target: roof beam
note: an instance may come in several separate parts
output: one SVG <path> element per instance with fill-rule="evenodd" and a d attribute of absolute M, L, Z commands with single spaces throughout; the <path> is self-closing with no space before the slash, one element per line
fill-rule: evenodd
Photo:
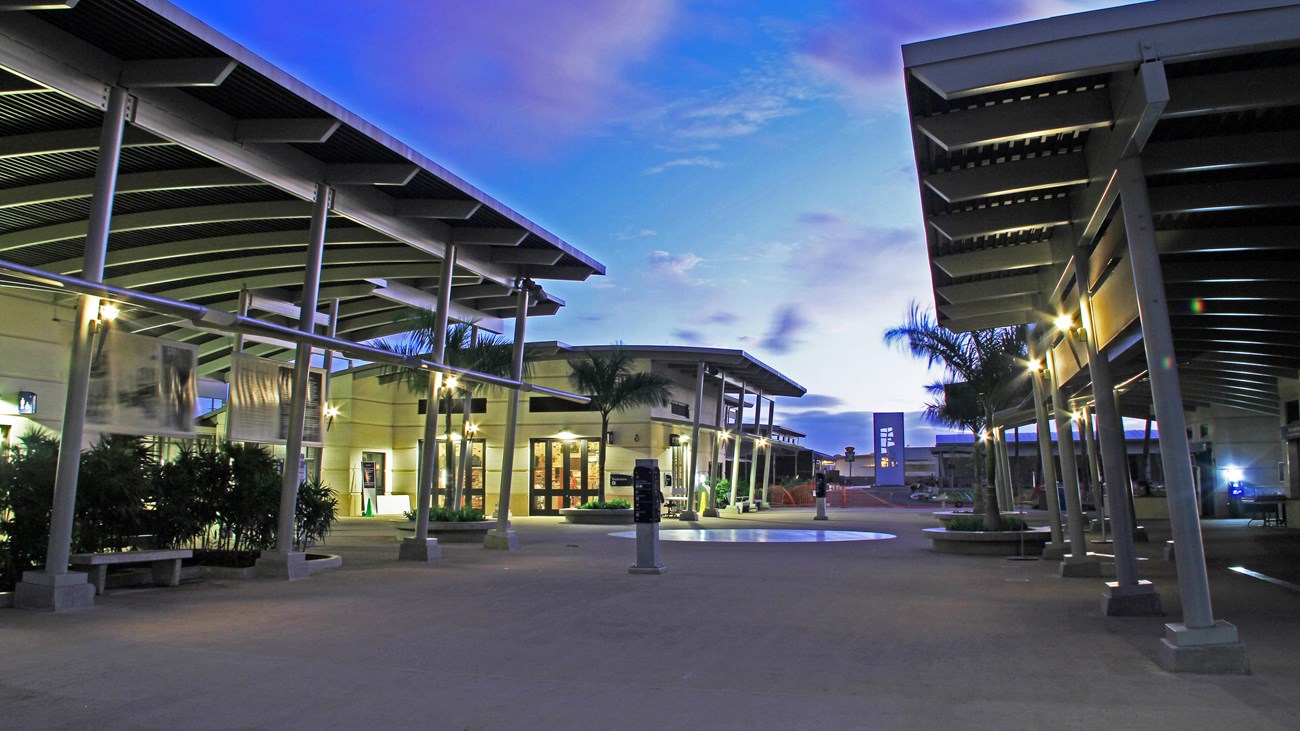
<path fill-rule="evenodd" d="M 394 215 L 400 218 L 424 218 L 458 220 L 466 220 L 472 217 L 481 207 L 481 202 L 470 200 L 414 199 L 399 199 L 394 202 Z"/>
<path fill-rule="evenodd" d="M 419 169 L 416 165 L 403 163 L 393 164 L 338 163 L 327 165 L 326 182 L 332 185 L 360 185 L 405 186 L 418 174 Z"/>
<path fill-rule="evenodd" d="M 951 151 L 969 147 L 994 144 L 1030 137 L 1042 137 L 1106 126 L 1111 123 L 1111 109 L 1105 89 L 1093 89 L 1087 91 L 1056 94 L 956 111 L 941 115 L 916 119 L 917 128 L 944 149 Z"/>
<path fill-rule="evenodd" d="M 38 132 L 0 137 L 0 159 L 17 158 L 22 157 L 84 151 L 98 149 L 101 130 L 97 128 L 78 129 Z M 123 147 L 169 146 L 173 143 L 133 126 L 126 126 L 123 135 Z"/>
<path fill-rule="evenodd" d="M 942 303 L 938 305 L 939 312 L 946 318 L 953 320 L 969 319 L 1001 313 L 1020 313 L 1038 309 L 1038 296 L 1026 294 L 1011 296 L 965 303 Z"/>
<path fill-rule="evenodd" d="M 438 299 L 436 295 L 397 282 L 379 278 L 367 278 L 376 288 L 372 295 L 406 306 L 420 308 L 436 312 L 438 307 Z M 493 333 L 500 334 L 504 332 L 504 325 L 498 318 L 490 317 L 478 310 L 452 300 L 447 313 L 449 318 L 461 322 L 473 323 Z"/>
<path fill-rule="evenodd" d="M 1293 301 L 1300 302 L 1300 287 L 1290 282 L 1280 282 L 1197 281 L 1193 282 L 1171 282 L 1166 285 L 1166 295 L 1169 300 L 1218 299 L 1241 300 Z"/>
<path fill-rule="evenodd" d="M 303 250 L 284 253 L 235 257 L 217 261 L 205 261 L 108 278 L 105 283 L 124 288 L 146 288 L 184 280 L 235 275 L 250 271 L 266 272 L 278 269 L 301 269 L 306 262 Z M 322 265 L 419 263 L 433 261 L 430 256 L 413 248 L 399 245 L 391 247 L 369 247 L 358 249 L 325 249 Z"/>
<path fill-rule="evenodd" d="M 1041 288 L 1038 276 L 1033 274 L 1027 274 L 944 286 L 936 288 L 937 293 L 951 303 L 973 302 L 979 300 L 1039 293 Z"/>
<path fill-rule="evenodd" d="M 953 278 L 957 278 L 1002 271 L 1007 271 L 1035 267 L 1052 263 L 1053 259 L 1052 245 L 1050 240 L 1039 241 L 934 257 L 932 263 Z"/>
<path fill-rule="evenodd" d="M 1006 196 L 1065 186 L 1086 184 L 1089 179 L 1083 154 L 1078 152 L 1026 158 L 1005 162 L 934 173 L 923 177 L 924 184 L 951 204 L 989 197 Z"/>
<path fill-rule="evenodd" d="M 70 9 L 76 6 L 80 0 L 0 0 L 0 11 L 33 10 L 63 10 Z"/>
<path fill-rule="evenodd" d="M 1144 172 L 1148 175 L 1159 175 L 1221 169 L 1231 169 L 1300 163 L 1300 130 L 1280 131 L 1232 135 L 1212 136 L 1152 143 L 1143 151 L 1142 160 Z"/>
<path fill-rule="evenodd" d="M 216 280 L 152 293 L 171 299 L 185 301 L 236 293 L 245 288 L 252 289 L 275 287 L 300 287 L 302 283 L 301 271 L 287 270 L 278 272 Z M 325 268 L 321 271 L 321 284 L 392 275 L 393 267 L 391 263 L 379 263 Z M 441 262 L 407 264 L 400 268 L 404 276 L 435 276 L 441 269 Z"/>
<path fill-rule="evenodd" d="M 1054 198 L 1044 200 L 985 207 L 933 217 L 929 221 L 932 226 L 949 239 L 954 240 L 1041 228 L 1067 223 L 1071 220 L 1070 208 L 1065 198 Z"/>
<path fill-rule="evenodd" d="M 1300 66 L 1260 68 L 1209 75 L 1184 77 L 1170 81 L 1171 99 L 1164 115 L 1167 119 L 1211 114 L 1219 114 L 1265 108 L 1300 104 L 1300 90 L 1294 82 L 1300 71 Z"/>
<path fill-rule="evenodd" d="M 166 209 L 113 216 L 111 223 L 111 232 L 118 233 L 125 231 L 237 221 L 300 218 L 309 218 L 312 206 L 304 200 L 251 202 Z M 0 235 L 0 252 L 36 245 L 78 238 L 86 235 L 86 221 L 73 221 Z"/>
<path fill-rule="evenodd" d="M 220 85 L 239 64 L 231 58 L 179 58 L 175 59 L 152 59 L 123 61 L 118 79 L 118 84 L 129 89 L 180 87 L 210 87 Z"/>
<path fill-rule="evenodd" d="M 941 324 L 953 332 L 969 332 L 1001 327 L 1007 327 L 1035 322 L 1041 317 L 1037 310 L 1031 309 L 1013 312 L 1004 312 L 978 317 L 972 317 L 961 319 L 944 319 Z"/>
<path fill-rule="evenodd" d="M 564 257 L 564 252 L 556 250 L 540 249 L 515 249 L 499 247 L 495 247 L 491 254 L 491 262 L 499 264 L 529 264 L 554 265 Z"/>
<path fill-rule="evenodd" d="M 106 267 L 113 267 L 178 258 L 225 253 L 233 251 L 253 251 L 262 249 L 306 246 L 309 232 L 305 229 L 299 231 L 276 231 L 246 234 L 238 234 L 197 239 L 184 239 L 158 244 L 109 251 L 106 258 Z M 354 244 L 388 244 L 396 242 L 386 236 L 362 227 L 335 227 L 326 229 L 325 245 Z M 50 263 L 41 267 L 60 274 L 79 273 L 84 262 L 81 256 Z"/>
<path fill-rule="evenodd" d="M 1223 227 L 1165 230 L 1155 232 L 1160 254 L 1207 254 L 1238 251 L 1266 251 L 1270 250 L 1285 251 L 1300 249 L 1300 237 L 1295 226 L 1261 226 L 1257 227 Z"/>
<path fill-rule="evenodd" d="M 188 169 L 121 174 L 117 177 L 116 193 L 120 194 L 177 190 L 185 190 L 258 185 L 262 184 L 235 170 L 224 167 L 205 167 Z M 0 190 L 0 209 L 92 197 L 94 178 L 82 178 Z"/>
<path fill-rule="evenodd" d="M 1272 179 L 1256 179 L 1173 186 L 1153 187 L 1149 190 L 1151 213 L 1162 214 L 1249 209 L 1255 208 L 1300 206 L 1300 198 L 1293 192 L 1300 188 L 1300 180 Z"/>
<path fill-rule="evenodd" d="M 450 229 L 450 235 L 453 242 L 460 246 L 518 246 L 528 237 L 528 231 L 521 229 L 503 228 L 458 227 Z"/>
<path fill-rule="evenodd" d="M 1175 262 L 1162 262 L 1162 273 L 1164 281 L 1168 284 L 1179 283 L 1202 283 L 1211 284 L 1225 282 L 1300 282 L 1300 271 L 1295 271 L 1274 261 L 1248 261 L 1210 258 L 1193 263 Z"/>
<path fill-rule="evenodd" d="M 456 299 L 468 299 L 492 296 L 502 296 L 507 294 L 511 291 L 509 287 L 495 283 L 486 283 L 473 285 L 454 286 L 452 290 L 452 297 Z"/>
<path fill-rule="evenodd" d="M 241 119 L 236 124 L 234 140 L 241 143 L 293 143 L 304 144 L 323 143 L 329 139 L 341 125 L 341 121 L 331 118 L 284 118 L 280 119 Z"/>

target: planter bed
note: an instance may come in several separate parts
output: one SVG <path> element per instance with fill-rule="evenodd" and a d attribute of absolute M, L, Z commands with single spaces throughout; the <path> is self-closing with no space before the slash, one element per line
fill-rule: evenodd
<path fill-rule="evenodd" d="M 598 509 L 564 508 L 559 511 L 567 523 L 584 524 L 610 525 L 633 524 L 633 512 L 632 508 L 620 509 Z"/>
<path fill-rule="evenodd" d="M 1019 555 L 1023 539 L 1024 555 L 1041 555 L 1044 544 L 1050 541 L 1051 536 L 1049 527 L 1033 528 L 1023 531 L 951 531 L 943 527 L 922 529 L 924 533 L 932 540 L 932 549 L 937 552 L 972 555 L 993 555 L 1002 556 Z"/>
<path fill-rule="evenodd" d="M 429 521 L 428 537 L 436 538 L 440 543 L 481 543 L 485 540 L 488 530 L 495 528 L 497 524 L 496 520 L 451 522 L 447 521 Z M 416 521 L 396 520 L 390 521 L 395 529 L 397 542 L 408 538 L 413 538 L 415 534 Z"/>
<path fill-rule="evenodd" d="M 255 578 L 255 566 L 247 566 L 197 565 L 182 568 L 182 579 L 191 578 L 184 573 L 188 570 L 197 571 L 197 576 L 204 579 L 225 580 L 251 580 Z M 342 567 L 342 561 L 341 556 L 328 554 L 306 553 L 306 563 L 309 575 L 324 570 Z"/>

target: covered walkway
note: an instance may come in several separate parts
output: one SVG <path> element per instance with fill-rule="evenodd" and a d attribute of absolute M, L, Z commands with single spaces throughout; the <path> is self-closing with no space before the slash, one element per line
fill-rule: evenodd
<path fill-rule="evenodd" d="M 0 694 L 7 728 L 380 728 L 722 728 L 791 729 L 1294 728 L 1300 709 L 1294 688 L 1300 594 L 1220 568 L 1219 546 L 1295 537 L 1300 532 L 1215 522 L 1204 531 L 1217 604 L 1233 618 L 1251 651 L 1252 676 L 1195 676 L 1162 672 L 1151 639 L 1165 619 L 1106 617 L 1097 612 L 1098 584 L 1059 579 L 1054 563 L 934 554 L 919 531 L 934 524 L 927 511 L 831 510 L 829 528 L 893 532 L 895 540 L 812 544 L 714 544 L 663 542 L 663 576 L 629 576 L 635 542 L 608 537 L 609 528 L 562 525 L 552 518 L 516 519 L 527 548 L 510 554 L 448 544 L 438 565 L 392 561 L 392 532 L 386 521 L 346 518 L 324 548 L 344 555 L 344 567 L 303 582 L 206 581 L 174 588 L 109 591 L 90 609 L 75 614 L 2 611 Z M 811 509 L 790 509 L 700 521 L 706 527 L 813 527 Z M 1146 574 L 1171 587 L 1177 577 L 1153 544 L 1139 546 Z M 1176 616 L 1178 592 L 1168 591 L 1165 609 Z"/>

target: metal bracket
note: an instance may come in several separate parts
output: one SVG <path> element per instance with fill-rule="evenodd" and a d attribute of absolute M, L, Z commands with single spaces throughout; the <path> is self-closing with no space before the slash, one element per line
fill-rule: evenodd
<path fill-rule="evenodd" d="M 1160 57 L 1155 48 L 1154 40 L 1148 39 L 1142 39 L 1139 44 L 1139 49 L 1142 57 L 1143 63 L 1160 60 Z"/>

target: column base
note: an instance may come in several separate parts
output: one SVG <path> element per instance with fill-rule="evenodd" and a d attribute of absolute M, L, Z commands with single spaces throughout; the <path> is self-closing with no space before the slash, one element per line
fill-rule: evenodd
<path fill-rule="evenodd" d="M 95 586 L 87 581 L 87 575 L 80 572 L 70 572 L 63 574 L 48 574 L 42 571 L 26 571 L 15 587 L 14 598 L 14 607 L 20 609 L 57 612 L 91 608 L 94 604 Z"/>
<path fill-rule="evenodd" d="M 297 552 L 281 553 L 274 551 L 264 550 L 255 563 L 254 574 L 257 578 L 267 578 L 293 581 L 309 578 L 309 570 L 307 565 L 305 552 Z"/>
<path fill-rule="evenodd" d="M 634 565 L 628 569 L 628 574 L 649 574 L 658 575 L 666 572 L 666 566 L 662 564 L 648 566 Z"/>
<path fill-rule="evenodd" d="M 767 504 L 762 500 L 757 500 L 754 504 L 756 510 L 760 511 L 764 510 L 768 508 Z"/>
<path fill-rule="evenodd" d="M 678 518 L 681 521 L 697 521 L 699 518 L 698 514 L 693 511 L 683 511 L 679 513 Z"/>
<path fill-rule="evenodd" d="M 1055 543 L 1049 542 L 1045 544 L 1041 555 L 1043 560 L 1062 560 L 1065 556 L 1069 554 L 1069 542 L 1065 541 L 1061 543 Z"/>
<path fill-rule="evenodd" d="M 405 561 L 431 562 L 439 560 L 441 556 L 440 546 L 436 538 L 428 538 L 421 540 L 413 537 L 404 539 L 400 545 L 398 560 Z"/>
<path fill-rule="evenodd" d="M 1076 557 L 1072 554 L 1067 554 L 1060 563 L 1060 577 L 1065 578 L 1090 578 L 1101 577 L 1103 573 L 1102 561 L 1099 557 L 1088 555 Z"/>
<path fill-rule="evenodd" d="M 1239 641 L 1235 625 L 1219 620 L 1210 628 L 1189 628 L 1180 623 L 1166 624 L 1166 637 L 1162 638 L 1159 654 L 1159 665 L 1170 672 L 1209 674 L 1250 674 L 1248 653 L 1245 644 Z"/>
<path fill-rule="evenodd" d="M 829 520 L 828 516 L 824 515 L 816 515 L 818 516 L 814 516 L 813 520 L 820 521 L 822 521 Z"/>
<path fill-rule="evenodd" d="M 1167 540 L 1163 552 L 1164 561 L 1171 562 L 1175 561 L 1175 545 L 1173 540 Z"/>
<path fill-rule="evenodd" d="M 705 508 L 702 513 L 703 517 L 708 517 L 715 518 L 719 517 L 719 511 L 715 508 Z"/>
<path fill-rule="evenodd" d="M 1107 616 L 1164 616 L 1159 595 L 1150 581 L 1141 580 L 1135 585 L 1121 586 L 1116 582 L 1106 582 L 1107 587 L 1103 594 L 1101 602 L 1102 613 Z"/>
<path fill-rule="evenodd" d="M 510 551 L 519 550 L 520 546 L 519 540 L 515 531 L 511 530 L 501 531 L 498 529 L 490 529 L 486 535 L 484 542 L 484 549 Z"/>

